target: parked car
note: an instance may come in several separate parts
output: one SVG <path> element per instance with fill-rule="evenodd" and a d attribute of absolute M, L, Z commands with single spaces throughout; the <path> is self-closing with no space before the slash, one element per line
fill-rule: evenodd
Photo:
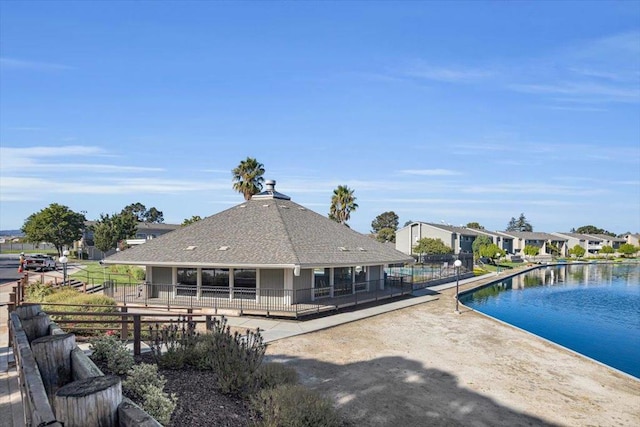
<path fill-rule="evenodd" d="M 30 255 L 25 258 L 25 262 L 24 269 L 26 270 L 43 271 L 56 270 L 56 262 L 53 257 L 43 254 L 33 254 L 35 255 Z"/>

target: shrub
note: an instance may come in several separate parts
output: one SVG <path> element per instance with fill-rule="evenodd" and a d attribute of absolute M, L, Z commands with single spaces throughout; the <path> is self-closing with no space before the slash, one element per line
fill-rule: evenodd
<path fill-rule="evenodd" d="M 165 425 L 170 422 L 171 415 L 177 405 L 177 397 L 173 394 L 169 395 L 156 386 L 147 386 L 144 390 L 144 399 L 141 405 L 144 410 L 162 424 Z"/>
<path fill-rule="evenodd" d="M 344 425 L 344 423 L 330 401 L 311 390 L 299 385 L 284 385 L 271 389 L 262 390 L 251 402 L 252 408 L 261 416 L 261 421 L 257 425 L 263 427 L 304 427 L 308 426 L 321 427 L 336 427 Z"/>
<path fill-rule="evenodd" d="M 108 335 L 103 337 L 92 339 L 90 341 L 90 350 L 92 350 L 92 353 L 91 357 L 95 360 L 100 361 L 106 361 L 109 353 L 111 352 L 114 347 L 121 344 L 119 340 L 114 336 Z"/>
<path fill-rule="evenodd" d="M 283 385 L 293 385 L 298 383 L 298 372 L 293 368 L 281 363 L 267 363 L 260 366 L 256 372 L 256 380 L 258 388 L 263 389 L 274 388 Z"/>
<path fill-rule="evenodd" d="M 179 369 L 189 362 L 195 357 L 199 357 L 199 353 L 194 357 L 194 350 L 199 340 L 199 335 L 196 331 L 196 324 L 185 316 L 179 316 L 176 323 L 171 322 L 169 325 L 161 326 L 157 323 L 153 326 L 149 326 L 148 337 L 148 344 L 157 363 L 164 367 L 172 369 Z M 163 355 L 163 348 L 165 351 Z"/>
<path fill-rule="evenodd" d="M 215 319 L 211 334 L 207 336 L 209 347 L 203 364 L 207 364 L 216 374 L 218 385 L 222 393 L 236 395 L 251 392 L 255 386 L 255 373 L 262 362 L 266 348 L 259 330 L 255 332 L 247 330 L 244 337 L 237 332 L 232 334 L 225 318 L 223 317 L 219 320 Z"/>
<path fill-rule="evenodd" d="M 130 370 L 134 363 L 134 359 L 133 356 L 125 345 L 113 336 L 106 336 L 91 341 L 90 347 L 93 351 L 92 357 L 96 360 L 106 362 L 106 369 L 110 372 L 117 375 L 124 375 Z"/>
<path fill-rule="evenodd" d="M 134 360 L 133 356 L 129 351 L 127 347 L 122 345 L 113 349 L 109 354 L 107 358 L 107 369 L 114 374 L 119 375 L 123 375 L 127 373 L 131 368 L 134 364 Z"/>
<path fill-rule="evenodd" d="M 65 287 L 53 290 L 55 291 L 43 299 L 42 303 L 44 311 L 73 312 L 85 312 L 89 313 L 93 312 L 108 313 L 117 311 L 116 302 L 111 298 L 103 295 L 91 294 L 85 294 L 73 288 Z M 120 328 L 120 324 L 110 323 L 108 322 L 114 318 L 105 318 L 104 316 L 68 315 L 65 314 L 52 316 L 52 320 L 98 320 L 106 322 L 104 323 L 91 324 L 89 328 L 76 329 L 74 332 L 78 334 L 91 335 L 96 335 L 92 328 L 109 328 L 116 329 Z M 55 304 L 58 303 L 71 304 L 69 305 L 47 305 L 47 303 Z M 106 307 L 96 307 L 97 304 Z"/>
<path fill-rule="evenodd" d="M 158 367 L 154 364 L 147 364 L 143 363 L 133 366 L 127 373 L 127 377 L 122 384 L 123 390 L 134 399 L 138 401 L 143 399 L 146 392 L 145 389 L 148 387 L 156 387 L 162 391 L 166 383 L 166 379 L 158 373 Z"/>
<path fill-rule="evenodd" d="M 49 284 L 44 284 L 38 281 L 33 283 L 26 288 L 25 293 L 25 297 L 27 301 L 32 302 L 42 302 L 50 295 L 54 293 L 54 288 Z"/>
<path fill-rule="evenodd" d="M 146 274 L 145 270 L 144 270 L 140 268 L 135 268 L 131 270 L 131 274 L 135 280 L 141 281 L 145 280 Z"/>

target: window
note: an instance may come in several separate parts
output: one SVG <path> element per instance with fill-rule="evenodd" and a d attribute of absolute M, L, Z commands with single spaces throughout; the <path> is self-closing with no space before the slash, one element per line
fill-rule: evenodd
<path fill-rule="evenodd" d="M 334 294 L 335 296 L 347 294 L 352 293 L 353 273 L 353 267 L 338 267 L 334 269 Z"/>
<path fill-rule="evenodd" d="M 229 298 L 229 269 L 202 269 L 202 296 L 210 297 Z"/>
<path fill-rule="evenodd" d="M 256 269 L 234 269 L 234 288 L 256 288 L 257 283 L 256 278 Z"/>
<path fill-rule="evenodd" d="M 229 287 L 229 269 L 202 269 L 202 287 Z"/>
<path fill-rule="evenodd" d="M 196 292 L 197 282 L 197 269 L 193 268 L 177 268 L 177 281 L 176 294 L 183 296 L 195 296 Z"/>
<path fill-rule="evenodd" d="M 314 294 L 316 298 L 326 297 L 330 296 L 330 268 L 314 268 Z"/>

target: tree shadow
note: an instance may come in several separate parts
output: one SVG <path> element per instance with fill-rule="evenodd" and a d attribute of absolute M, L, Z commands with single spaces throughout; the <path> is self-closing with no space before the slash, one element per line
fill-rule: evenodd
<path fill-rule="evenodd" d="M 266 356 L 266 361 L 281 362 L 296 368 L 301 378 L 301 383 L 333 399 L 339 409 L 354 426 L 394 426 L 398 427 L 429 426 L 550 426 L 556 425 L 531 415 L 518 412 L 472 390 L 459 386 L 455 375 L 436 369 L 425 369 L 420 363 L 400 357 L 383 357 L 364 362 L 337 364 L 279 354 Z"/>

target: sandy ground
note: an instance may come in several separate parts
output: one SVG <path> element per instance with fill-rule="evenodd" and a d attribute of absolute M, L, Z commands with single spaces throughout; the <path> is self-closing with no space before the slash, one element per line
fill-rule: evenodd
<path fill-rule="evenodd" d="M 415 426 L 438 425 L 492 426 L 557 425 L 580 426 L 640 426 L 640 381 L 634 379 L 527 333 L 464 308 L 459 315 L 454 313 L 453 291 L 444 291 L 439 300 L 309 334 L 284 339 L 269 344 L 268 359 L 288 362 L 297 368 L 303 383 L 333 398 L 342 412 L 358 426 Z"/>

